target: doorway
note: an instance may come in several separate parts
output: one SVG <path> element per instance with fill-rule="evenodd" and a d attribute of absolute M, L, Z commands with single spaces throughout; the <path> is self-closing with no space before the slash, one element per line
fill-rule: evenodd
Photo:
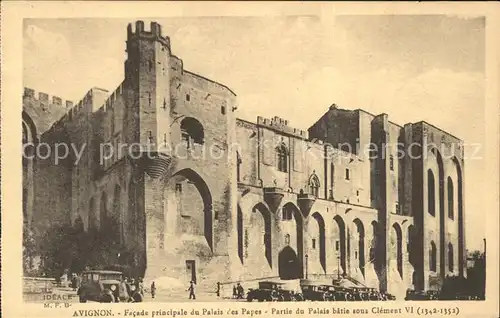
<path fill-rule="evenodd" d="M 197 283 L 196 274 L 196 264 L 194 260 L 186 260 L 186 274 L 188 278 L 196 284 Z"/>

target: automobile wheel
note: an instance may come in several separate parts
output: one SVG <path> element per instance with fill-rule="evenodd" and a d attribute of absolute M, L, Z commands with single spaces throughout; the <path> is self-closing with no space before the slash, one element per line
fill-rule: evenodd
<path fill-rule="evenodd" d="M 277 301 L 285 301 L 285 297 L 283 295 L 279 295 L 277 299 Z"/>
<path fill-rule="evenodd" d="M 114 297 L 112 295 L 106 294 L 101 297 L 101 302 L 106 303 L 110 303 L 114 302 Z"/>
<path fill-rule="evenodd" d="M 142 302 L 143 300 L 143 296 L 139 293 L 137 293 L 133 296 L 134 302 Z"/>
<path fill-rule="evenodd" d="M 86 303 L 87 301 L 86 297 L 84 295 L 80 295 L 79 298 L 79 302 L 82 303 Z"/>
<path fill-rule="evenodd" d="M 252 302 L 253 300 L 252 296 L 247 296 L 247 300 L 248 302 Z"/>

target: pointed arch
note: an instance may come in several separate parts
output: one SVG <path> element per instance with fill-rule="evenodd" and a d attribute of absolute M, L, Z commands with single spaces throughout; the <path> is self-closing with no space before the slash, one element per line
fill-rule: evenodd
<path fill-rule="evenodd" d="M 362 222 L 359 218 L 355 218 L 353 222 L 356 228 L 356 239 L 358 244 L 354 248 L 357 249 L 357 259 L 356 259 L 358 267 L 361 271 L 364 276 L 365 272 L 365 230 L 364 226 Z M 356 254 L 355 252 L 355 256 L 356 258 Z"/>
<path fill-rule="evenodd" d="M 326 256 L 325 243 L 326 245 L 325 238 L 325 223 L 323 218 L 319 212 L 314 212 L 316 213 L 312 214 L 312 218 L 317 222 L 319 231 L 318 244 L 319 242 L 319 257 L 320 263 L 324 271 L 326 272 Z"/>
<path fill-rule="evenodd" d="M 237 177 L 237 182 L 240 182 L 241 180 L 241 168 L 242 160 L 239 152 L 237 150 L 236 152 L 236 159 Z"/>
<path fill-rule="evenodd" d="M 335 241 L 335 251 L 339 260 L 339 264 L 341 268 L 338 268 L 338 271 L 346 272 L 346 228 L 345 223 L 340 215 L 336 215 L 333 219 L 334 223 L 337 227 L 337 231 L 335 237 L 334 235 Z"/>
<path fill-rule="evenodd" d="M 447 182 L 448 202 L 448 218 L 452 219 L 453 221 L 454 217 L 454 187 L 453 182 L 451 177 L 449 177 L 447 178 Z"/>
<path fill-rule="evenodd" d="M 303 235 L 304 220 L 303 219 L 302 214 L 299 209 L 294 203 L 288 202 L 283 207 L 284 210 L 289 211 L 295 221 L 296 231 L 296 245 L 297 253 L 300 263 L 301 269 L 303 265 L 303 258 L 304 254 L 303 249 L 304 249 L 303 244 L 304 240 Z"/>
<path fill-rule="evenodd" d="M 458 269 L 461 276 L 465 276 L 465 257 L 466 259 L 465 250 L 465 238 L 464 223 L 463 200 L 463 173 L 461 164 L 457 157 L 453 157 L 452 160 L 454 163 L 457 170 L 457 197 L 458 209 L 457 213 L 458 233 Z"/>
<path fill-rule="evenodd" d="M 319 197 L 319 194 L 320 182 L 318 177 L 314 172 L 310 177 L 308 181 L 308 189 L 310 194 L 316 197 Z"/>
<path fill-rule="evenodd" d="M 203 178 L 195 171 L 189 168 L 186 168 L 174 173 L 170 179 L 171 183 L 177 186 L 177 182 L 182 181 L 187 181 L 195 186 L 201 198 L 203 205 L 203 232 L 210 249 L 213 249 L 213 214 L 212 197 L 211 192 L 207 184 Z"/>
<path fill-rule="evenodd" d="M 403 276 L 403 260 L 402 239 L 402 231 L 401 227 L 398 223 L 394 223 L 392 227 L 393 231 L 393 236 L 391 239 L 392 244 L 391 248 L 393 249 L 392 255 L 394 255 L 396 259 L 397 269 L 397 270 L 402 278 Z"/>
<path fill-rule="evenodd" d="M 268 208 L 262 203 L 258 203 L 252 208 L 252 213 L 256 213 L 260 214 L 264 221 L 264 231 L 263 235 L 264 253 L 265 257 L 268 263 L 272 268 L 272 230 L 271 232 L 272 219 L 271 214 Z"/>
<path fill-rule="evenodd" d="M 282 142 L 281 144 L 276 147 L 277 163 L 277 167 L 278 171 L 284 172 L 288 172 L 288 164 L 289 152 L 287 146 Z"/>
<path fill-rule="evenodd" d="M 445 210 L 445 200 L 444 196 L 445 184 L 444 165 L 442 156 L 439 150 L 435 146 L 431 150 L 434 155 L 435 155 L 438 167 L 438 182 L 439 214 L 439 262 L 440 266 L 439 271 L 443 279 L 446 270 L 445 265 L 445 247 L 445 223 L 446 219 Z"/>
<path fill-rule="evenodd" d="M 435 216 L 435 181 L 434 174 L 431 169 L 428 169 L 427 177 L 428 183 L 427 190 L 428 188 L 428 213 L 433 216 Z"/>

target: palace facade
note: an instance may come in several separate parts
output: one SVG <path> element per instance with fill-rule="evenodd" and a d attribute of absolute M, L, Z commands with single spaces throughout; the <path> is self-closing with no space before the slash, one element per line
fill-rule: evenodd
<path fill-rule="evenodd" d="M 111 216 L 119 219 L 120 241 L 134 251 L 134 261 L 148 279 L 165 276 L 196 281 L 200 287 L 214 288 L 216 281 L 245 281 L 268 277 L 279 277 L 283 279 L 344 277 L 393 293 L 410 288 L 425 290 L 434 288 L 448 274 L 465 275 L 465 242 L 463 200 L 463 141 L 426 122 L 409 123 L 402 126 L 390 121 L 387 114 L 374 115 L 360 109 L 348 110 L 333 105 L 306 131 L 294 128 L 284 119 L 277 117 L 270 119 L 258 117 L 255 123 L 237 118 L 237 96 L 227 87 L 185 69 L 182 60 L 172 53 L 169 38 L 162 34 L 160 25 L 153 23 L 147 28 L 139 21 L 127 28 L 125 78 L 113 93 L 94 87 L 76 104 L 26 88 L 23 97 L 23 143 L 55 145 L 65 143 L 83 152 L 56 163 L 55 157 L 23 159 L 23 205 L 25 222 L 42 232 L 55 222 L 81 222 L 86 230 L 99 227 L 102 220 Z"/>

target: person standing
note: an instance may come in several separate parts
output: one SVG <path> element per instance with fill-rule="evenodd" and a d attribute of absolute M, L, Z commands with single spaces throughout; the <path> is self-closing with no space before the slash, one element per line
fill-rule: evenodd
<path fill-rule="evenodd" d="M 195 288 L 194 283 L 192 280 L 190 283 L 190 287 L 188 288 L 189 294 L 189 299 L 191 299 L 195 300 L 196 299 L 195 292 Z"/>
<path fill-rule="evenodd" d="M 218 298 L 219 296 L 220 298 L 220 282 L 217 282 L 216 294 Z"/>
<path fill-rule="evenodd" d="M 244 290 L 240 283 L 237 283 L 237 299 L 243 299 L 244 294 Z"/>
<path fill-rule="evenodd" d="M 153 281 L 150 288 L 152 298 L 154 299 L 155 297 L 156 289 L 155 282 Z"/>

